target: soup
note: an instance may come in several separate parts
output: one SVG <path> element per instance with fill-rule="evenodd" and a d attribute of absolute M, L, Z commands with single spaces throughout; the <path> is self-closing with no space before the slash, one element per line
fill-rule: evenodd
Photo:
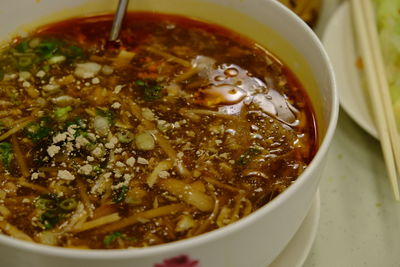
<path fill-rule="evenodd" d="M 21 239 L 49 245 L 76 248 L 109 249 L 150 246 L 184 239 L 225 226 L 242 218 L 269 202 L 294 182 L 307 166 L 316 152 L 318 141 L 313 110 L 304 89 L 290 70 L 261 46 L 228 29 L 180 16 L 149 13 L 127 13 L 118 42 L 106 42 L 113 17 L 109 15 L 75 18 L 42 27 L 25 37 L 17 37 L 1 51 L 0 112 L 0 215 L 0 228 L 2 233 Z"/>

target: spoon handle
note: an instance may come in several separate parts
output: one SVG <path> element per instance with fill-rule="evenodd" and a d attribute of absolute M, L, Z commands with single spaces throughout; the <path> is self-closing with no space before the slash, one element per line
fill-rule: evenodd
<path fill-rule="evenodd" d="M 109 40 L 111 41 L 115 41 L 118 37 L 121 26 L 126 10 L 129 0 L 119 0 L 116 14 L 114 17 L 113 23 L 110 34 Z"/>

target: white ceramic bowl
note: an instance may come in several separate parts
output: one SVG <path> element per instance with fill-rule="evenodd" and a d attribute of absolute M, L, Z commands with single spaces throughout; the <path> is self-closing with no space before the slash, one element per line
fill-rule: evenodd
<path fill-rule="evenodd" d="M 316 113 L 320 137 L 320 147 L 314 159 L 299 179 L 284 192 L 268 204 L 247 217 L 221 229 L 210 232 L 194 238 L 162 245 L 146 248 L 107 251 L 95 250 L 76 250 L 45 246 L 21 241 L 6 236 L 0 235 L 0 266 L 15 267 L 71 267 L 107 267 L 111 266 L 126 267 L 153 267 L 169 258 L 185 255 L 199 262 L 197 265 L 159 265 L 165 267 L 171 266 L 234 267 L 263 267 L 269 264 L 285 247 L 299 227 L 308 211 L 316 193 L 329 144 L 332 138 L 336 124 L 338 112 L 338 103 L 333 72 L 325 52 L 317 37 L 302 21 L 281 5 L 271 0 L 145 0 L 131 0 L 129 9 L 149 10 L 189 15 L 229 27 L 250 37 L 271 51 L 286 63 L 298 77 L 307 90 L 312 100 Z M 117 2 L 108 0 L 1 0 L 0 5 L 0 39 L 7 40 L 16 33 L 23 32 L 45 23 L 59 20 L 67 17 L 114 10 Z"/>

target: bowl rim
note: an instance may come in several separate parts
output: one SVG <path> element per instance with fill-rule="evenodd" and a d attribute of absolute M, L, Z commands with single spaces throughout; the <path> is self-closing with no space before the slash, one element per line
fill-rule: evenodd
<path fill-rule="evenodd" d="M 321 60 L 324 64 L 328 74 L 328 83 L 331 89 L 332 97 L 330 102 L 331 106 L 331 112 L 329 117 L 325 135 L 314 157 L 307 168 L 296 180 L 293 184 L 267 204 L 238 221 L 218 229 L 193 237 L 186 239 L 148 247 L 144 247 L 121 249 L 94 249 L 86 250 L 51 246 L 19 240 L 15 238 L 0 234 L 0 244 L 39 254 L 74 259 L 120 259 L 142 258 L 172 252 L 181 252 L 230 235 L 243 228 L 281 206 L 286 200 L 306 182 L 326 155 L 335 131 L 337 123 L 339 111 L 339 101 L 334 72 L 331 62 L 321 42 L 317 36 L 308 25 L 284 5 L 276 1 L 263 0 L 271 5 L 277 12 L 281 12 L 293 25 L 303 29 L 305 34 L 318 50 L 321 56 Z"/>

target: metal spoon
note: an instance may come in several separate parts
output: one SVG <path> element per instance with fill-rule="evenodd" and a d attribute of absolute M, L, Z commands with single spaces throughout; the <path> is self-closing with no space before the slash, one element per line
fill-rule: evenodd
<path fill-rule="evenodd" d="M 110 34 L 109 39 L 109 41 L 115 41 L 118 37 L 123 19 L 126 12 L 127 7 L 129 0 L 119 0 L 117 10 L 115 17 L 114 15 L 113 23 Z"/>

